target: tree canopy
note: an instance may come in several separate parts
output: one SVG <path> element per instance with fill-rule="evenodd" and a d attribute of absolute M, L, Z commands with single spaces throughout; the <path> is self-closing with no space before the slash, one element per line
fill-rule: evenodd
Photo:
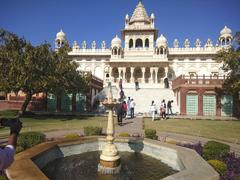
<path fill-rule="evenodd" d="M 9 92 L 13 92 L 18 93 L 20 90 L 26 94 L 26 99 L 21 109 L 24 113 L 31 99 L 33 94 L 43 92 L 50 92 L 56 94 L 61 94 L 65 92 L 74 93 L 81 92 L 85 91 L 88 82 L 83 73 L 78 71 L 77 70 L 77 64 L 69 59 L 67 55 L 69 48 L 67 44 L 65 45 L 56 52 L 52 50 L 50 45 L 46 42 L 38 46 L 34 46 L 23 38 L 18 37 L 17 35 L 6 31 L 0 28 L 0 91 Z"/>
<path fill-rule="evenodd" d="M 227 93 L 233 95 L 238 94 L 240 91 L 240 32 L 238 32 L 234 37 L 234 45 L 228 48 L 222 50 L 218 52 L 217 57 L 218 62 L 222 62 L 222 69 L 227 73 L 227 77 L 223 85 L 223 90 Z"/>

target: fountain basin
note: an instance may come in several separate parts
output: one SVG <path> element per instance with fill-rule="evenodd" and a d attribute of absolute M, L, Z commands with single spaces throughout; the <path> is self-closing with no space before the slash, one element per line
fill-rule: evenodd
<path fill-rule="evenodd" d="M 128 152 L 139 152 L 157 159 L 166 164 L 178 172 L 172 175 L 163 178 L 167 180 L 178 179 L 208 179 L 215 180 L 219 179 L 218 173 L 204 160 L 194 151 L 186 148 L 164 143 L 157 141 L 148 139 L 138 140 L 140 139 L 122 138 L 118 138 L 120 139 L 115 139 L 115 143 L 119 151 Z M 15 156 L 15 161 L 12 165 L 6 172 L 9 179 L 15 179 L 19 180 L 26 179 L 48 179 L 45 175 L 41 170 L 43 168 L 50 162 L 55 160 L 58 158 L 85 153 L 85 152 L 100 151 L 104 148 L 106 142 L 105 138 L 101 137 L 85 137 L 77 140 L 61 140 L 52 142 L 48 142 L 40 144 L 32 148 L 20 153 Z"/>

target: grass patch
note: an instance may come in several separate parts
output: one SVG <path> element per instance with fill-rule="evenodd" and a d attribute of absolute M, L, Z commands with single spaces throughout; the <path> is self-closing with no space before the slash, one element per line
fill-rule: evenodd
<path fill-rule="evenodd" d="M 18 110 L 3 110 L 5 111 L 0 111 L 0 118 L 3 117 L 7 118 L 11 118 L 17 116 L 18 114 Z"/>
<path fill-rule="evenodd" d="M 228 142 L 236 143 L 240 144 L 240 121 L 229 121 L 201 120 L 191 120 L 175 119 L 171 119 L 159 121 L 155 121 L 153 122 L 152 123 L 151 118 L 144 118 L 144 125 L 145 129 L 156 129 L 158 133 L 159 132 L 170 132 L 182 134 L 198 136 L 220 140 Z"/>
<path fill-rule="evenodd" d="M 82 116 L 36 116 L 34 117 L 26 117 L 20 118 L 23 124 L 23 128 L 22 128 L 21 132 L 27 132 L 31 131 L 46 132 L 62 130 L 77 130 L 82 129 L 87 126 L 96 126 L 106 128 L 107 124 L 107 117 L 97 116 L 98 117 Z M 0 138 L 9 134 L 9 128 L 1 128 L 0 131 Z"/>

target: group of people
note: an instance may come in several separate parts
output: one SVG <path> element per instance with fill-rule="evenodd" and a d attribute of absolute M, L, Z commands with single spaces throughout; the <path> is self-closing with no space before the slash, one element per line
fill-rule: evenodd
<path fill-rule="evenodd" d="M 124 101 L 117 106 L 116 111 L 118 121 L 118 125 L 122 125 L 122 122 L 123 118 L 127 118 L 128 117 L 132 119 L 134 118 L 134 111 L 136 104 L 134 100 L 129 97 L 128 98 L 127 102 L 125 101 Z"/>
<path fill-rule="evenodd" d="M 169 115 L 173 115 L 172 106 L 173 100 L 169 100 L 167 103 L 167 106 L 166 104 L 164 98 L 161 102 L 160 107 L 160 115 L 161 119 L 167 119 L 167 115 L 166 117 L 167 113 Z M 152 121 L 154 121 L 155 117 L 158 113 L 157 112 L 157 107 L 155 103 L 154 102 L 153 100 L 150 106 L 149 111 L 152 117 Z"/>

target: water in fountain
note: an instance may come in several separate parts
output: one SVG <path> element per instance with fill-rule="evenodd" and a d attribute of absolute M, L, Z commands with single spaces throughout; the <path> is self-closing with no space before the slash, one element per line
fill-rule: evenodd
<path fill-rule="evenodd" d="M 96 179 L 103 180 L 117 179 L 115 180 L 136 179 L 160 179 L 170 175 L 176 173 L 176 171 L 160 161 L 149 156 L 140 153 L 120 152 L 121 158 L 121 164 L 122 168 L 119 174 L 112 175 L 108 175 L 102 174 L 98 172 L 98 165 L 100 152 L 97 151 L 93 152 L 89 152 L 77 155 L 70 156 L 58 159 L 54 161 L 49 163 L 43 170 L 49 179 L 54 180 L 75 180 L 79 179 L 90 180 Z"/>

